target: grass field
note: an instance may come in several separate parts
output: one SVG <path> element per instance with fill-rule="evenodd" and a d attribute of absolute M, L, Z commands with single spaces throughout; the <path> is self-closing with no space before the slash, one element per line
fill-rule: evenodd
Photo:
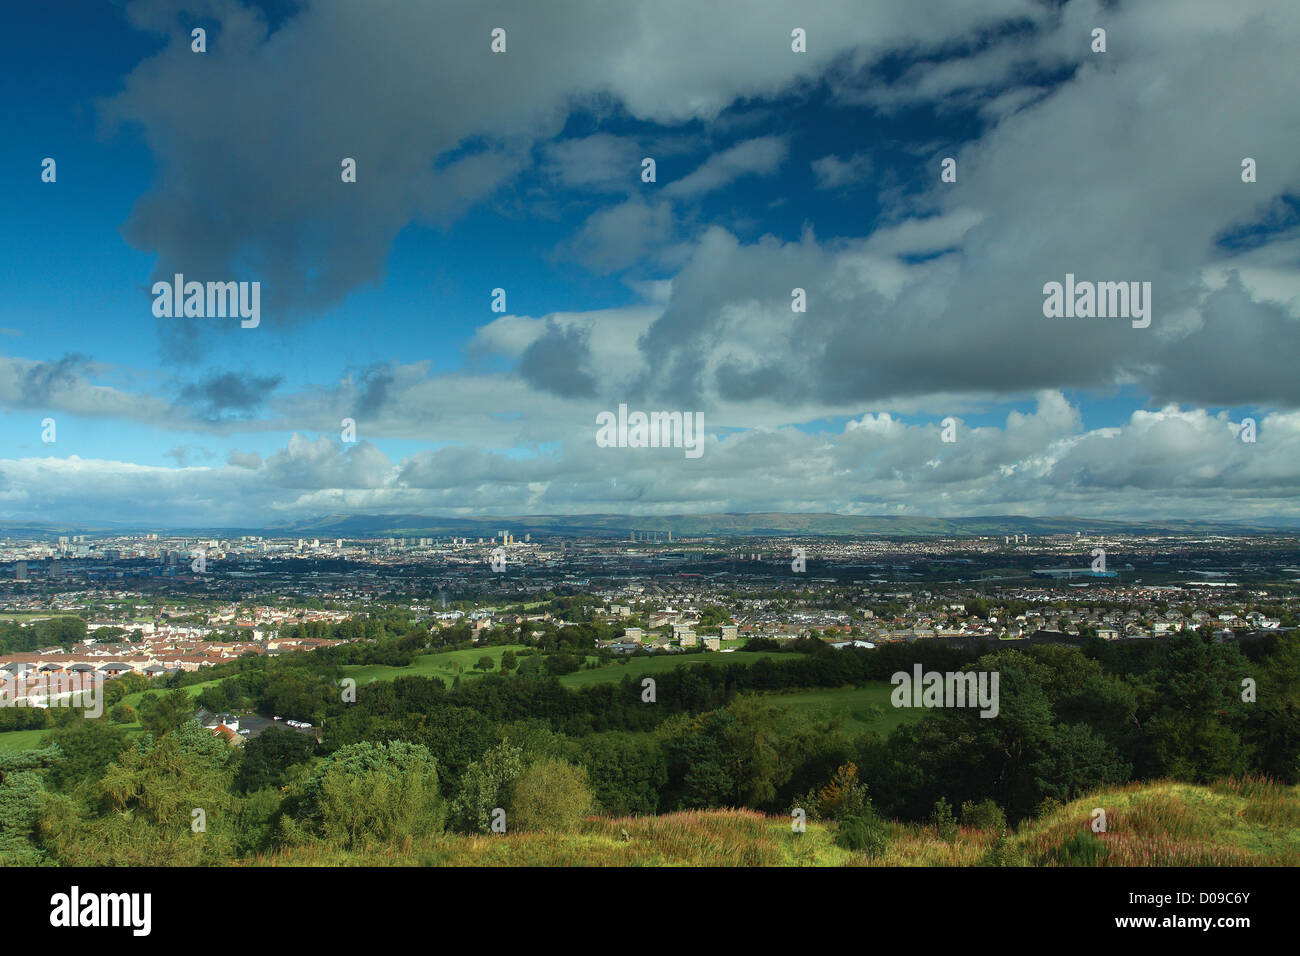
<path fill-rule="evenodd" d="M 122 702 L 134 708 L 138 708 L 141 699 L 146 693 L 165 694 L 170 691 L 159 682 L 157 686 L 148 690 L 136 692 L 126 696 Z M 185 686 L 184 689 L 193 697 L 197 697 L 205 688 L 221 682 L 218 680 L 211 680 Z"/>
<path fill-rule="evenodd" d="M 778 652 L 752 652 L 738 651 L 733 653 L 663 654 L 642 658 L 625 658 L 626 663 L 612 663 L 596 669 L 578 671 L 562 676 L 559 681 L 566 687 L 575 688 L 604 682 L 619 681 L 626 675 L 635 678 L 667 672 L 676 668 L 712 664 L 716 666 L 731 666 L 754 663 L 763 658 L 790 659 L 790 655 Z"/>
<path fill-rule="evenodd" d="M 38 729 L 34 730 L 20 730 L 0 732 L 0 751 L 15 751 L 38 748 L 40 744 L 40 738 L 49 731 L 45 729 Z"/>
<path fill-rule="evenodd" d="M 457 675 L 465 679 L 484 674 L 473 667 L 482 656 L 491 657 L 496 673 L 503 653 L 507 649 L 518 651 L 525 649 L 525 645 L 504 645 L 419 655 L 409 666 L 399 667 L 384 665 L 348 665 L 343 667 L 344 674 L 357 680 L 359 686 L 374 680 L 389 680 L 406 676 L 438 678 L 449 686 Z M 706 663 L 722 666 L 753 663 L 762 658 L 781 658 L 790 656 L 774 652 L 738 652 L 728 654 L 667 654 L 646 658 L 626 659 L 627 663 L 611 663 L 595 669 L 584 669 L 558 678 L 563 686 L 576 688 L 604 682 L 616 682 L 627 676 L 638 678 L 668 671 L 681 666 L 696 666 Z"/>
<path fill-rule="evenodd" d="M 509 650 L 520 651 L 525 645 L 501 645 L 497 646 L 424 654 L 416 657 L 410 665 L 402 667 L 383 665 L 346 665 L 342 669 L 345 676 L 353 678 L 361 685 L 377 680 L 392 680 L 398 677 L 415 677 L 438 678 L 449 686 L 458 675 L 464 679 L 484 674 L 473 667 L 482 657 L 487 656 L 493 660 L 494 671 L 498 668 L 504 651 Z"/>
<path fill-rule="evenodd" d="M 885 737 L 898 726 L 920 720 L 927 711 L 917 708 L 894 708 L 889 699 L 894 687 L 889 682 L 881 681 L 858 687 L 816 689 L 768 695 L 773 703 L 791 712 L 821 717 L 828 717 L 843 714 L 847 715 L 846 730 L 851 736 L 871 730 Z"/>

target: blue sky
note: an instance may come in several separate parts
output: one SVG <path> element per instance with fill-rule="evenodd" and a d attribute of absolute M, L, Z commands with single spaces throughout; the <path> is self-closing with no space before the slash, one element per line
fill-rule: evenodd
<path fill-rule="evenodd" d="M 1033 2 L 950 3 L 922 17 L 904 0 L 862 6 L 830 0 L 809 13 L 782 3 L 630 3 L 622 14 L 579 0 L 545 16 L 531 4 L 139 2 L 25 5 L 0 44 L 8 134 L 0 139 L 6 228 L 0 232 L 0 518 L 236 525 L 340 511 L 451 514 L 757 511 L 1078 514 L 1102 517 L 1295 516 L 1300 424 L 1293 358 L 1300 341 L 1300 171 L 1292 58 L 1300 17 L 1290 4 Z M 710 442 L 698 461 L 671 449 L 598 448 L 594 416 L 617 406 L 702 412 Z M 261 282 L 262 323 L 153 316 L 151 283 L 177 270 L 190 279 Z M 1069 274 L 1096 281 L 1151 281 L 1153 323 L 1044 317 L 1042 285 Z M 341 157 L 358 160 L 357 183 L 339 181 Z M 508 29 L 506 53 L 488 50 L 492 27 Z M 1253 96 L 1250 77 L 1267 77 L 1277 96 Z M 206 53 L 189 49 L 194 26 L 208 30 Z M 957 159 L 957 182 L 940 181 L 942 158 Z M 806 290 L 807 313 L 790 311 L 792 288 Z M 807 30 L 807 53 L 791 50 L 792 28 Z M 57 160 L 57 182 L 40 181 L 45 156 Z M 1257 160 L 1258 180 L 1241 181 L 1245 156 Z M 342 419 L 356 421 L 358 442 L 342 441 Z M 645 156 L 656 160 L 656 182 L 640 180 Z M 496 287 L 508 293 L 504 314 L 489 308 Z M 1257 441 L 1241 441 L 1244 418 L 1257 421 Z M 945 418 L 958 422 L 955 442 L 939 438 Z"/>

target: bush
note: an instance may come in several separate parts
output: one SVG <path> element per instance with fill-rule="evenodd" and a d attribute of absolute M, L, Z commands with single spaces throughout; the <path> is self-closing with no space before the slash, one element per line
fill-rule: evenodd
<path fill-rule="evenodd" d="M 941 798 L 935 803 L 932 815 L 932 821 L 938 832 L 939 838 L 947 842 L 953 842 L 957 836 L 957 824 L 950 805 L 946 798 Z"/>
<path fill-rule="evenodd" d="M 963 826 L 978 830 L 992 830 L 999 833 L 1004 833 L 1007 828 L 1007 823 L 1004 813 L 992 799 L 987 799 L 977 804 L 969 800 L 962 805 L 961 818 Z"/>
<path fill-rule="evenodd" d="M 866 786 L 859 781 L 857 767 L 851 762 L 839 767 L 828 785 L 817 794 L 817 818 L 841 820 L 871 814 L 873 809 Z"/>
<path fill-rule="evenodd" d="M 508 825 L 511 829 L 528 830 L 572 830 L 591 811 L 594 800 L 588 781 L 586 771 L 557 760 L 545 760 L 531 766 L 518 777 L 511 788 L 509 804 Z"/>
<path fill-rule="evenodd" d="M 1033 815 L 1037 818 L 1044 818 L 1063 808 L 1064 804 L 1059 800 L 1051 796 L 1045 798 L 1038 804 Z"/>
<path fill-rule="evenodd" d="M 1056 862 L 1069 866 L 1100 866 L 1108 851 L 1103 841 L 1090 831 L 1079 831 L 1069 840 L 1063 843 L 1055 855 Z"/>
<path fill-rule="evenodd" d="M 882 856 L 888 847 L 888 832 L 885 824 L 872 813 L 858 816 L 849 816 L 840 821 L 836 838 L 837 845 L 854 852 L 864 852 L 870 857 Z"/>
<path fill-rule="evenodd" d="M 980 866 L 1005 867 L 1024 866 L 1024 862 L 1009 840 L 1008 835 L 1004 832 L 999 834 L 993 846 L 981 859 L 979 863 Z"/>
<path fill-rule="evenodd" d="M 459 793 L 451 808 L 451 818 L 455 826 L 466 832 L 490 833 L 494 810 L 503 807 L 512 784 L 524 771 L 523 751 L 504 740 L 502 743 L 485 752 L 479 759 L 470 763 L 462 775 Z"/>
<path fill-rule="evenodd" d="M 374 843 L 395 844 L 405 837 L 443 832 L 445 813 L 438 782 L 436 762 L 426 747 L 402 741 L 379 743 L 363 742 L 342 747 L 318 768 L 294 797 L 297 822 L 303 831 L 342 849 L 353 849 Z"/>
<path fill-rule="evenodd" d="M 135 722 L 137 717 L 135 709 L 129 705 L 125 704 L 119 704 L 110 709 L 109 713 L 110 721 L 117 724 L 127 724 Z"/>

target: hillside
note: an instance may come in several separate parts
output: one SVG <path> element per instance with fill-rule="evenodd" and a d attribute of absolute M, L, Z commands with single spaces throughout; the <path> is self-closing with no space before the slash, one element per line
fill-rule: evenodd
<path fill-rule="evenodd" d="M 937 866 L 1016 865 L 1053 866 L 1300 866 L 1300 789 L 1250 779 L 1221 781 L 1205 786 L 1168 782 L 1140 783 L 1094 793 L 1016 828 L 999 847 L 996 833 L 962 828 L 953 842 L 942 840 L 933 826 L 889 823 L 889 848 L 876 858 L 837 847 L 834 824 L 809 823 L 805 834 L 793 834 L 789 818 L 741 810 L 691 811 L 655 816 L 588 819 L 577 832 L 508 834 L 500 836 L 446 836 L 411 839 L 402 847 L 376 847 L 363 853 L 302 847 L 256 857 L 252 865 L 298 866 L 397 865 L 422 866 Z M 1094 807 L 1107 810 L 1107 833 L 1093 834 L 1090 825 Z"/>

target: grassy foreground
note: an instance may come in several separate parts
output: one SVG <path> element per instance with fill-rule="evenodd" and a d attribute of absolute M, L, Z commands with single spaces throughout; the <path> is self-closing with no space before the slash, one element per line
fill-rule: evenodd
<path fill-rule="evenodd" d="M 356 852 L 304 846 L 255 858 L 254 865 L 311 866 L 370 865 L 448 866 L 947 866 L 1006 865 L 1051 866 L 1203 866 L 1300 866 L 1300 789 L 1247 778 L 1201 786 L 1171 782 L 1137 783 L 1096 793 L 1022 825 L 1000 842 L 996 833 L 962 828 L 951 842 L 941 838 L 933 826 L 890 823 L 888 849 L 876 858 L 837 847 L 834 823 L 809 823 L 804 834 L 793 834 L 790 819 L 743 810 L 692 811 L 645 817 L 588 818 L 576 832 L 515 833 L 497 836 L 430 836 L 409 838 L 403 846 L 379 846 Z M 1106 809 L 1106 833 L 1092 832 L 1093 810 Z"/>

